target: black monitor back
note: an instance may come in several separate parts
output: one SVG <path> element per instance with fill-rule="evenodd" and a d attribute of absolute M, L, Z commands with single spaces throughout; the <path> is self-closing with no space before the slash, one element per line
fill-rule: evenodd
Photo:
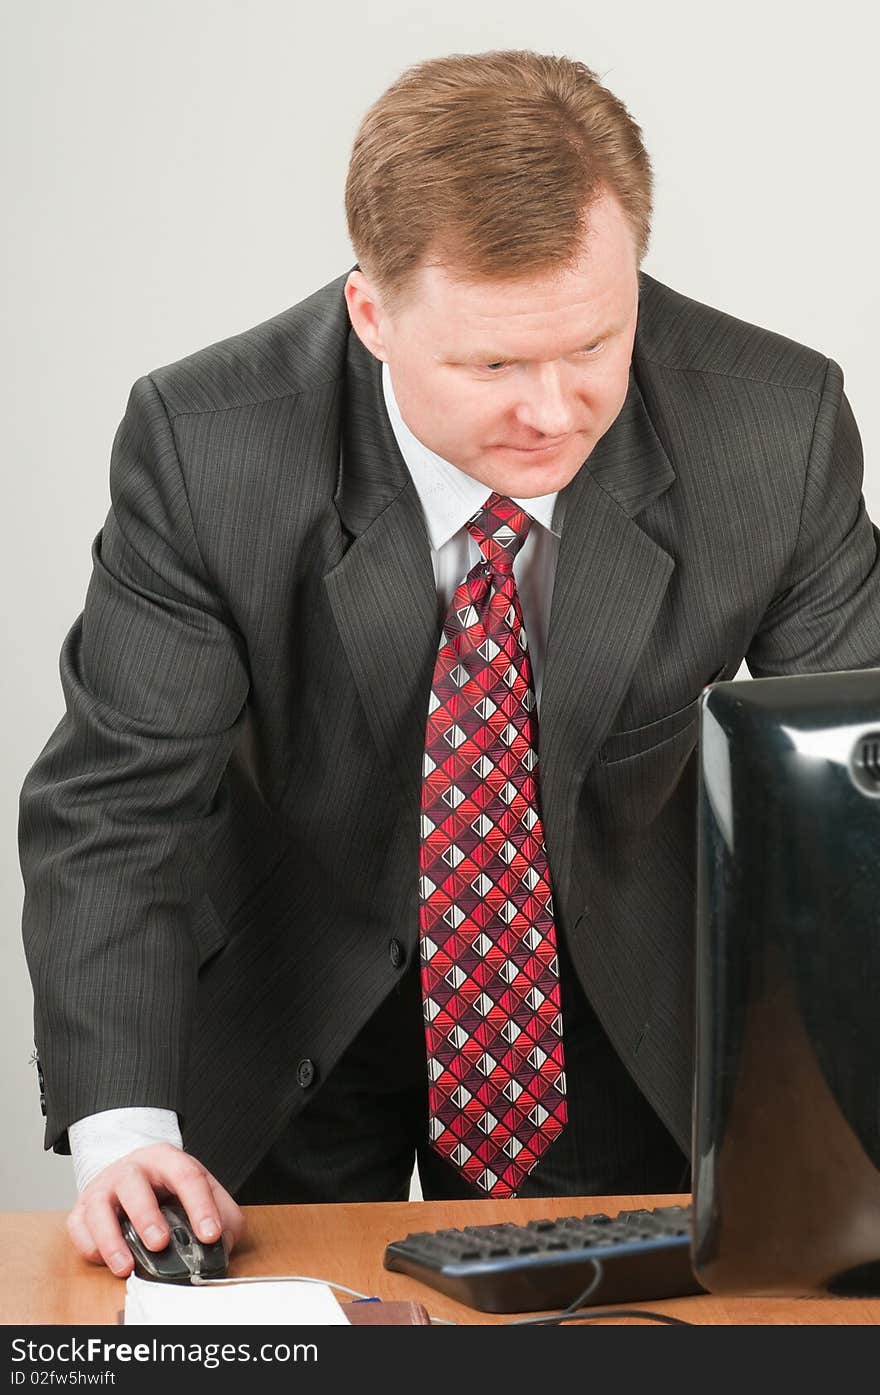
<path fill-rule="evenodd" d="M 694 1268 L 709 1290 L 749 1293 L 880 1292 L 880 668 L 853 671 L 715 684 L 701 695 L 697 892 L 697 1038 L 694 1125 Z"/>

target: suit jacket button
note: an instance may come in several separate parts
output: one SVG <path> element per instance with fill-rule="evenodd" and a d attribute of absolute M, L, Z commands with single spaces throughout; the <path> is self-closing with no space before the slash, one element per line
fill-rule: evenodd
<path fill-rule="evenodd" d="M 302 1088 L 307 1088 L 313 1083 L 316 1073 L 313 1061 L 309 1058 L 305 1058 L 298 1063 L 297 1070 L 297 1081 Z"/>
<path fill-rule="evenodd" d="M 46 1104 L 45 1095 L 41 1094 L 39 1102 L 42 1116 L 47 1118 L 47 1111 Z"/>
<path fill-rule="evenodd" d="M 403 966 L 406 957 L 404 949 L 397 939 L 391 939 L 389 946 L 389 953 L 391 962 L 395 970 Z"/>

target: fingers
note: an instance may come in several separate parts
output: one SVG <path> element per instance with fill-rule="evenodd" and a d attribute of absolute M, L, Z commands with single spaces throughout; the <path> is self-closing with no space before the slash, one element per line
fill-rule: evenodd
<path fill-rule="evenodd" d="M 244 1213 L 221 1183 L 210 1173 L 206 1173 L 221 1219 L 223 1232 L 226 1237 L 230 1252 L 246 1233 L 246 1221 Z"/>
<path fill-rule="evenodd" d="M 245 1219 L 243 1213 L 229 1193 L 213 1175 L 193 1157 L 178 1150 L 172 1150 L 174 1155 L 165 1157 L 157 1163 L 155 1171 L 168 1190 L 176 1196 L 185 1210 L 194 1231 L 201 1240 L 208 1243 L 218 1240 L 222 1232 L 226 1234 L 230 1250 L 245 1233 Z"/>
<path fill-rule="evenodd" d="M 162 1250 L 169 1241 L 169 1230 L 167 1222 L 160 1209 L 160 1205 L 155 1192 L 143 1168 L 131 1162 L 124 1171 L 116 1185 L 116 1196 L 119 1204 L 148 1248 L 154 1251 Z"/>
<path fill-rule="evenodd" d="M 76 1246 L 85 1257 L 96 1263 L 104 1262 L 118 1277 L 126 1277 L 133 1270 L 133 1258 L 123 1237 L 115 1204 L 115 1194 L 100 1184 L 106 1173 L 102 1173 L 83 1193 L 68 1220 L 68 1229 Z"/>
<path fill-rule="evenodd" d="M 195 1165 L 194 1169 L 176 1169 L 173 1183 L 166 1183 L 184 1207 L 193 1229 L 200 1239 L 209 1242 L 219 1240 L 221 1233 L 226 1237 L 228 1251 L 232 1250 L 245 1233 L 246 1225 L 244 1214 L 232 1197 L 217 1179 L 194 1159 L 189 1158 L 188 1162 Z"/>
<path fill-rule="evenodd" d="M 168 1190 L 176 1196 L 187 1215 L 194 1233 L 202 1241 L 208 1243 L 219 1240 L 223 1229 L 222 1217 L 209 1182 L 207 1171 L 195 1158 L 178 1150 L 173 1150 L 176 1156 L 159 1158 L 153 1166 L 153 1178 L 163 1183 Z M 136 1219 L 132 1217 L 138 1231 L 142 1233 Z"/>
<path fill-rule="evenodd" d="M 104 1262 L 100 1252 L 94 1242 L 85 1219 L 84 1209 L 78 1201 L 66 1219 L 68 1233 L 75 1248 L 82 1257 L 90 1263 L 99 1264 Z"/>

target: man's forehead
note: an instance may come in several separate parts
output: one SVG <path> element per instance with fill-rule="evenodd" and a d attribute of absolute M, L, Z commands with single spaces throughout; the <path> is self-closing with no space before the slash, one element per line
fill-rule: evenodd
<path fill-rule="evenodd" d="M 434 359 L 453 358 L 460 362 L 489 361 L 499 358 L 541 358 L 574 352 L 623 329 L 629 323 L 638 303 L 638 277 L 634 266 L 630 275 L 605 278 L 590 277 L 558 287 L 550 294 L 540 283 L 504 289 L 484 284 L 479 294 L 427 297 L 423 304 L 422 327 L 430 327 L 434 338 Z"/>
<path fill-rule="evenodd" d="M 613 278 L 598 267 L 589 272 L 583 267 L 550 273 L 543 272 L 506 279 L 494 278 L 464 278 L 445 264 L 434 263 L 420 268 L 416 284 L 414 301 L 419 301 L 424 309 L 442 311 L 453 309 L 475 323 L 482 321 L 489 323 L 502 318 L 527 322 L 529 317 L 566 309 L 570 304 L 601 300 L 613 290 Z"/>
<path fill-rule="evenodd" d="M 447 341 L 477 351 L 488 350 L 502 340 L 521 341 L 526 349 L 539 340 L 570 337 L 585 333 L 600 336 L 628 321 L 638 302 L 638 271 L 634 258 L 631 263 L 619 262 L 611 266 L 595 265 L 561 278 L 524 278 L 516 282 L 462 282 L 449 278 L 437 268 L 423 268 L 423 279 L 410 307 L 414 318 Z"/>
<path fill-rule="evenodd" d="M 443 308 L 451 304 L 474 320 L 485 319 L 489 321 L 499 317 L 520 318 L 525 321 L 532 315 L 564 310 L 574 304 L 599 303 L 612 297 L 630 281 L 626 264 L 581 266 L 576 269 L 550 275 L 544 273 L 520 277 L 514 280 L 475 279 L 466 281 L 449 275 L 444 269 L 435 266 L 422 268 L 419 298 L 431 305 Z"/>

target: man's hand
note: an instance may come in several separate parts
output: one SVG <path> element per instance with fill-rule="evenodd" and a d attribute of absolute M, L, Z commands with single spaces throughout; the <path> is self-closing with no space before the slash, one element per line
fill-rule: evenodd
<path fill-rule="evenodd" d="M 123 1238 L 118 1214 L 121 1207 L 150 1250 L 163 1250 L 169 1239 L 168 1226 L 160 1210 L 160 1201 L 170 1194 L 177 1197 L 187 1214 L 195 1234 L 204 1242 L 214 1242 L 225 1232 L 230 1251 L 246 1231 L 243 1212 L 220 1183 L 196 1159 L 171 1144 L 163 1143 L 136 1149 L 105 1168 L 83 1190 L 67 1219 L 67 1229 L 75 1248 L 89 1263 L 106 1264 L 118 1277 L 127 1277 L 134 1267 L 132 1255 Z"/>

